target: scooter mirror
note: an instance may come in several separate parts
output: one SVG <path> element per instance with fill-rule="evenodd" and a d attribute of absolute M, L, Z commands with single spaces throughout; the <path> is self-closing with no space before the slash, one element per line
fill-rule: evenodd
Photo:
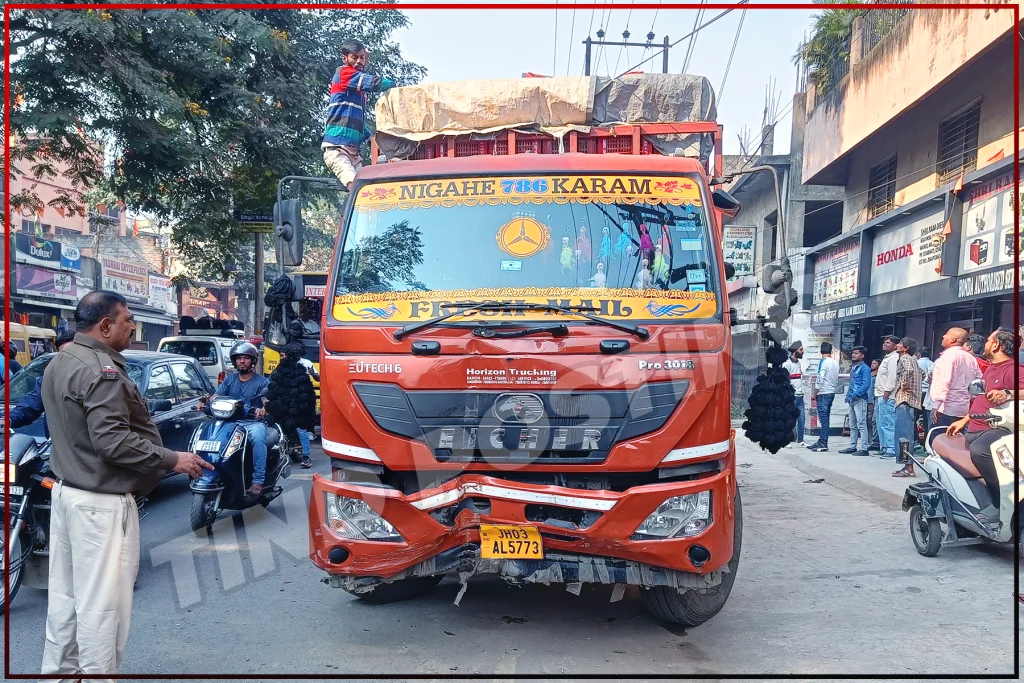
<path fill-rule="evenodd" d="M 969 384 L 968 391 L 971 396 L 977 396 L 982 395 L 986 393 L 986 387 L 984 379 L 976 379 Z"/>

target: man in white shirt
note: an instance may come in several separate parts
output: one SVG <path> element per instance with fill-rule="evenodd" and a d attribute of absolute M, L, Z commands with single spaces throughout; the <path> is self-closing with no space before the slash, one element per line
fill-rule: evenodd
<path fill-rule="evenodd" d="M 828 439 L 831 424 L 830 420 L 832 405 L 838 388 L 839 376 L 839 364 L 831 355 L 834 347 L 828 342 L 823 342 L 821 346 L 821 359 L 819 363 L 814 392 L 811 398 L 816 398 L 820 435 L 818 441 L 810 446 L 810 450 L 817 452 L 823 452 L 828 450 Z"/>
<path fill-rule="evenodd" d="M 789 347 L 790 357 L 783 365 L 789 374 L 790 380 L 795 392 L 795 405 L 799 412 L 796 427 L 796 442 L 802 445 L 804 439 L 805 415 L 804 384 L 803 380 L 804 366 L 802 359 L 804 355 L 804 349 L 801 341 L 796 341 Z"/>
<path fill-rule="evenodd" d="M 895 411 L 896 403 L 893 394 L 896 388 L 897 368 L 899 356 L 896 347 L 900 340 L 897 336 L 888 336 L 883 339 L 883 351 L 885 355 L 880 366 L 875 385 L 875 406 L 877 426 L 881 451 L 880 457 L 896 457 L 895 429 Z"/>

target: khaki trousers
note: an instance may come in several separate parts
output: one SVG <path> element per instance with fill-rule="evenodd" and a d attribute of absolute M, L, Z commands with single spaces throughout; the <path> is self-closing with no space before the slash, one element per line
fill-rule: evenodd
<path fill-rule="evenodd" d="M 131 494 L 118 495 L 87 492 L 57 483 L 52 490 L 49 561 L 48 606 L 40 680 L 75 681 L 80 674 L 109 675 L 118 673 L 129 631 L 134 589 L 140 562 L 139 517 L 136 502 Z"/>
<path fill-rule="evenodd" d="M 324 162 L 346 188 L 355 178 L 358 170 L 362 168 L 362 161 L 358 149 L 339 146 L 324 148 Z"/>

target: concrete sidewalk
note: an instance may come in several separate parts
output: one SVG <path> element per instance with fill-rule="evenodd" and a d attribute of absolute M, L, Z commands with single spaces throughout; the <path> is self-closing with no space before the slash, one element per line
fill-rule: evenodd
<path fill-rule="evenodd" d="M 737 465 L 741 467 L 746 463 L 756 467 L 759 459 L 770 457 L 787 463 L 807 474 L 811 479 L 823 479 L 825 483 L 889 509 L 901 510 L 905 491 L 911 483 L 925 481 L 927 477 L 916 466 L 916 478 L 893 478 L 892 473 L 901 467 L 892 459 L 882 460 L 875 453 L 868 457 L 855 457 L 851 455 L 840 455 L 838 451 L 847 448 L 848 438 L 830 438 L 830 450 L 826 452 L 813 452 L 798 443 L 794 443 L 773 455 L 747 439 L 738 425 L 734 425 L 736 429 Z"/>

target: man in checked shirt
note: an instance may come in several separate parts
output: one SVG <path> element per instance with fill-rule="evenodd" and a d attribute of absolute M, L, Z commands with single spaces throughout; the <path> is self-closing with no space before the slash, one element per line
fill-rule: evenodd
<path fill-rule="evenodd" d="M 909 337 L 904 337 L 897 345 L 896 350 L 900 354 L 897 362 L 896 385 L 894 394 L 896 407 L 895 441 L 898 454 L 901 447 L 901 440 L 907 439 L 911 453 L 916 443 L 916 414 L 922 407 L 922 391 L 923 373 L 916 360 L 917 342 Z M 893 477 L 916 477 L 912 461 L 908 460 L 903 468 L 893 473 Z"/>

